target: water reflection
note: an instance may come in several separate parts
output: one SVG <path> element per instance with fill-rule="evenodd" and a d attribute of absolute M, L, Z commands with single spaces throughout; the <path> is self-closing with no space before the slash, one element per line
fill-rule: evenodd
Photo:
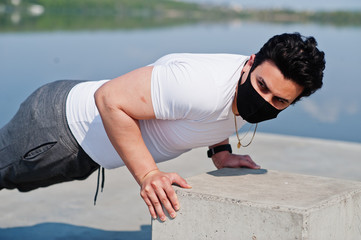
<path fill-rule="evenodd" d="M 25 6 L 22 5 L 22 1 L 20 0 L 12 0 L 7 4 L 0 4 L 0 14 L 3 15 L 7 14 L 11 15 L 9 17 L 12 23 L 16 25 L 20 23 L 24 14 L 26 14 L 26 16 L 33 17 L 38 17 L 44 14 L 45 10 L 45 7 L 41 5 L 37 4 L 30 3 Z"/>

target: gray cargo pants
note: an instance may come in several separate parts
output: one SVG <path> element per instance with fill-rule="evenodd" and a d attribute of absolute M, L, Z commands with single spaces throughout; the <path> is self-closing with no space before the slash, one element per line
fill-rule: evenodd
<path fill-rule="evenodd" d="M 39 88 L 22 103 L 18 111 L 11 121 L 0 130 L 0 188 L 17 189 L 24 192 L 62 182 L 84 179 L 100 167 L 82 149 L 76 141 L 71 132 L 67 124 L 65 109 L 67 96 L 72 87 L 82 81 L 63 80 L 47 84 Z"/>

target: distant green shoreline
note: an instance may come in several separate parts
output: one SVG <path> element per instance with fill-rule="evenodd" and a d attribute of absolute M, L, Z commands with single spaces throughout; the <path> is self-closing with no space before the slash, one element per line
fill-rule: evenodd
<path fill-rule="evenodd" d="M 72 1 L 68 0 L 19 0 L 15 1 L 5 0 L 5 3 L 0 3 L 0 32 L 43 31 L 55 31 L 62 30 L 66 31 L 81 30 L 131 29 L 141 29 L 161 27 L 183 25 L 197 23 L 210 22 L 215 23 L 233 21 L 263 22 L 284 24 L 297 23 L 306 23 L 335 26 L 340 27 L 361 27 L 361 11 L 330 11 L 332 12 L 320 11 L 315 12 L 307 11 L 297 11 L 285 9 L 272 9 L 268 10 L 260 9 L 241 9 L 219 6 L 190 3 L 168 0 L 76 0 Z"/>

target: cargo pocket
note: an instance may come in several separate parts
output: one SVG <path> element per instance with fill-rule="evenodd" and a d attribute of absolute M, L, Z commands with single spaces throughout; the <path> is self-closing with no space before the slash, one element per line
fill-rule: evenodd
<path fill-rule="evenodd" d="M 21 160 L 14 170 L 13 177 L 14 175 L 14 182 L 19 191 L 24 192 L 30 191 L 40 187 L 44 187 L 58 183 L 63 182 L 68 180 L 64 176 L 64 164 L 67 164 L 67 159 L 69 159 L 69 154 L 61 143 L 56 141 L 51 141 L 42 144 L 35 147 L 31 148 L 23 155 Z"/>
<path fill-rule="evenodd" d="M 52 148 L 57 142 L 50 142 L 41 145 L 31 150 L 24 154 L 23 159 L 32 161 L 30 160 L 34 159 L 41 154 L 45 153 L 46 152 Z"/>

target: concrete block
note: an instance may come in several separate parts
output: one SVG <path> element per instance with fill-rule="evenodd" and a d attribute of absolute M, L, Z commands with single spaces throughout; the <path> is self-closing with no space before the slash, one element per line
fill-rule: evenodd
<path fill-rule="evenodd" d="M 290 240 L 294 239 L 301 240 L 361 240 L 361 182 L 273 171 L 244 169 L 222 169 L 186 179 L 192 185 L 193 189 L 183 189 L 175 187 L 181 206 L 175 219 L 168 218 L 166 222 L 152 220 L 152 240 L 171 240 L 175 239 L 188 240 L 194 239 L 199 240 L 205 239 L 230 240 Z"/>

